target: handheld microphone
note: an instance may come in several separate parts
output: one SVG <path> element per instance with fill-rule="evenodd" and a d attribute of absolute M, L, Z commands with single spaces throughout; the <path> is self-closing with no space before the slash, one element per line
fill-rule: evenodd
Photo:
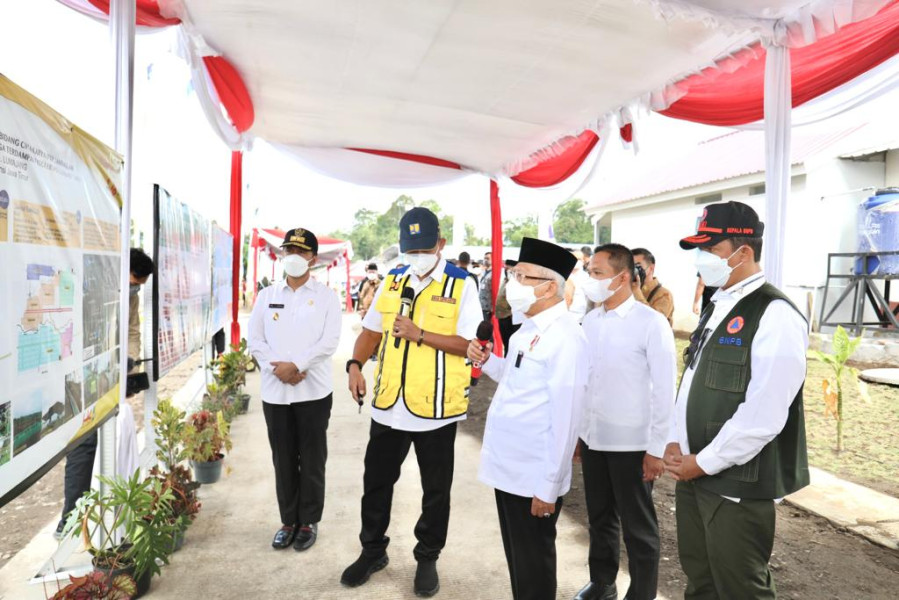
<path fill-rule="evenodd" d="M 486 350 L 487 344 L 492 341 L 493 327 L 491 321 L 482 321 L 477 328 L 476 336 L 482 350 Z M 470 386 L 476 386 L 481 374 L 481 363 L 475 361 L 472 366 Z"/>
<path fill-rule="evenodd" d="M 411 311 L 411 307 L 414 300 L 414 289 L 406 285 L 401 294 L 401 301 L 399 311 L 399 316 L 409 317 Z M 399 337 L 395 337 L 394 344 L 394 348 L 399 348 L 401 340 Z"/>

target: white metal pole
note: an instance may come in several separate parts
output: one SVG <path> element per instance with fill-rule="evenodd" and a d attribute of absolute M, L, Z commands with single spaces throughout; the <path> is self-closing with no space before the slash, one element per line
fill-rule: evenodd
<path fill-rule="evenodd" d="M 766 206 L 763 256 L 764 270 L 768 281 L 780 289 L 783 285 L 783 261 L 787 207 L 791 183 L 791 114 L 792 106 L 790 49 L 780 45 L 770 45 L 767 49 L 764 95 L 766 186 Z"/>
<path fill-rule="evenodd" d="M 131 177 L 133 106 L 132 100 L 135 33 L 136 0 L 111 0 L 109 26 L 113 43 L 115 62 L 115 149 L 123 156 L 124 166 L 121 192 L 122 202 L 120 237 L 121 248 L 120 319 L 119 357 L 120 363 L 120 403 L 125 402 L 127 364 L 129 307 L 130 270 Z M 114 476 L 116 471 L 116 420 L 110 419 L 102 428 L 100 444 L 101 452 L 101 473 L 107 476 Z"/>

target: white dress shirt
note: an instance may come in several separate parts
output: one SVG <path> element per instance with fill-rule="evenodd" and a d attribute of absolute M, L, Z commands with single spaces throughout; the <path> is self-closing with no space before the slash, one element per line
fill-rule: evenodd
<path fill-rule="evenodd" d="M 263 289 L 258 296 L 249 321 L 248 348 L 259 364 L 262 377 L 261 390 L 263 402 L 282 405 L 322 399 L 333 392 L 332 357 L 338 346 L 341 329 L 341 306 L 337 294 L 325 285 L 310 277 L 305 284 L 294 290 L 283 280 Z M 274 374 L 271 362 L 293 362 L 299 371 L 306 371 L 306 378 L 296 385 L 284 384 Z"/>
<path fill-rule="evenodd" d="M 751 347 L 751 374 L 744 401 L 710 444 L 696 456 L 697 464 L 707 474 L 714 475 L 732 466 L 745 464 L 754 457 L 781 432 L 787 420 L 789 408 L 804 381 L 806 373 L 806 352 L 808 345 L 808 329 L 806 321 L 784 300 L 774 300 L 768 306 L 761 319 Z M 727 289 L 719 289 L 712 298 L 715 308 L 706 326 L 713 332 L 731 311 L 739 300 L 761 288 L 765 281 L 764 275 L 760 273 L 749 277 Z M 691 368 L 684 373 L 677 397 L 677 401 L 669 433 L 669 442 L 679 442 L 682 453 L 691 454 L 686 427 L 687 405 L 695 368 Z"/>
<path fill-rule="evenodd" d="M 676 353 L 672 329 L 663 315 L 630 297 L 610 312 L 602 304 L 585 316 L 583 326 L 589 348 L 590 367 L 589 384 L 580 432 L 580 436 L 591 450 L 612 451 L 643 451 L 660 459 L 664 454 L 675 396 L 676 366 Z"/>
<path fill-rule="evenodd" d="M 533 496 L 551 504 L 570 489 L 573 454 L 578 432 L 577 422 L 582 412 L 588 372 L 587 341 L 576 317 L 568 312 L 565 302 L 561 302 L 526 320 L 510 340 L 509 352 L 506 358 L 491 356 L 483 366 L 483 372 L 499 383 L 488 412 L 481 454 L 479 481 L 508 493 L 529 498 Z"/>
<path fill-rule="evenodd" d="M 417 432 L 424 431 L 431 431 L 466 418 L 466 413 L 452 418 L 438 420 L 421 418 L 411 413 L 406 406 L 401 393 L 399 399 L 391 408 L 384 410 L 372 408 L 372 419 L 378 423 L 396 430 Z M 456 334 L 467 340 L 473 339 L 476 335 L 477 328 L 483 317 L 476 282 L 470 277 L 465 277 L 456 330 Z M 408 284 L 414 291 L 416 297 L 433 281 L 443 282 L 445 275 L 446 261 L 441 258 L 429 277 L 421 279 L 410 270 Z M 385 286 L 380 285 L 369 309 L 362 321 L 362 327 L 383 335 L 382 316 L 376 307 Z M 422 323 L 415 322 L 420 328 Z"/>

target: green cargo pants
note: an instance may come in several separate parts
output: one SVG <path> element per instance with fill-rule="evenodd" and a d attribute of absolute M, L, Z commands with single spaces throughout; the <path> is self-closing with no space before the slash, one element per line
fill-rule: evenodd
<path fill-rule="evenodd" d="M 743 500 L 734 502 L 701 488 L 690 482 L 678 482 L 676 486 L 676 507 L 677 533 L 680 561 L 688 580 L 684 598 L 688 600 L 763 600 L 776 598 L 775 586 L 768 564 L 772 551 L 775 529 L 775 503 L 771 500 Z"/>

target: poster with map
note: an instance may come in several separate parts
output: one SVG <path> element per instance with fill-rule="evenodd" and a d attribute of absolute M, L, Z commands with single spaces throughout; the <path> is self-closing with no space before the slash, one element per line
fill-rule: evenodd
<path fill-rule="evenodd" d="M 212 336 L 211 323 L 212 259 L 211 222 L 184 203 L 174 198 L 157 184 L 154 188 L 155 218 L 154 254 L 157 266 L 157 278 L 153 289 L 156 312 L 153 321 L 156 328 L 157 356 L 154 362 L 154 379 L 158 380 L 178 364 L 203 347 Z"/>
<path fill-rule="evenodd" d="M 13 498 L 50 469 L 63 455 L 113 413 L 119 398 L 118 337 L 120 270 L 120 196 L 122 165 L 121 157 L 0 74 L 0 383 L 0 507 Z"/>

